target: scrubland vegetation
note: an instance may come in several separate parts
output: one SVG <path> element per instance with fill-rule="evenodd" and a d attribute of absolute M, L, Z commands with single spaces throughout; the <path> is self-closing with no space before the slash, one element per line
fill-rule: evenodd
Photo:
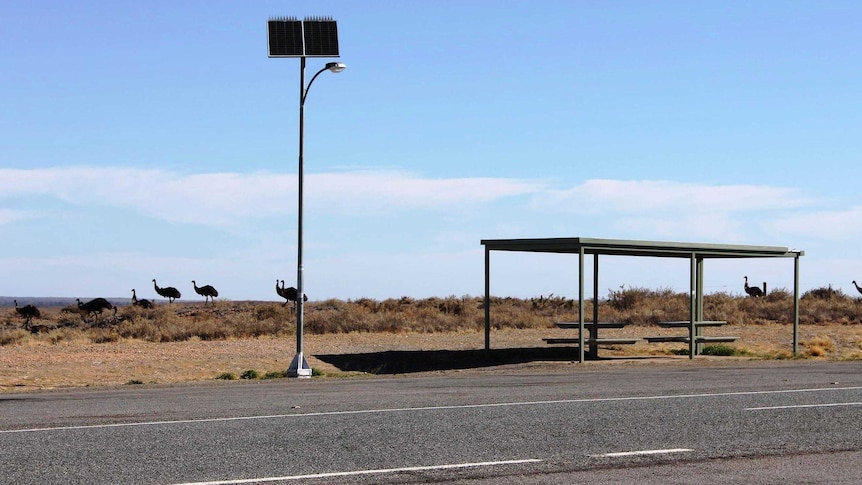
<path fill-rule="evenodd" d="M 216 340 L 290 336 L 295 333 L 295 316 L 292 307 L 270 302 L 242 302 L 218 301 L 213 304 L 193 303 L 161 303 L 152 309 L 129 306 L 120 308 L 115 315 L 108 313 L 85 322 L 75 309 L 43 309 L 41 318 L 34 320 L 32 330 L 23 328 L 23 320 L 12 308 L 0 313 L 0 345 L 12 345 L 35 341 L 57 343 L 65 341 L 103 343 L 132 339 L 150 342 L 175 342 L 193 339 Z M 310 334 L 330 334 L 359 332 L 380 333 L 436 333 L 477 331 L 484 328 L 484 297 L 450 297 L 415 299 L 406 297 L 381 300 L 370 299 L 310 301 L 305 304 L 305 333 Z M 676 293 L 667 289 L 621 288 L 609 291 L 609 297 L 599 303 L 599 320 L 624 322 L 637 326 L 646 326 L 660 321 L 688 319 L 690 302 L 687 293 Z M 785 289 L 775 289 L 761 299 L 721 293 L 707 294 L 704 298 L 704 317 L 709 320 L 724 320 L 733 325 L 790 324 L 793 318 L 793 295 Z M 493 328 L 551 328 L 557 321 L 576 321 L 578 317 L 578 301 L 559 296 L 550 295 L 524 299 L 492 296 L 491 319 Z M 828 324 L 855 325 L 862 323 L 862 299 L 849 296 L 831 288 L 821 288 L 804 293 L 800 300 L 800 325 Z M 585 303 L 585 319 L 592 320 L 592 300 Z"/>
<path fill-rule="evenodd" d="M 186 382 L 198 380 L 254 380 L 284 377 L 294 348 L 296 318 L 292 306 L 277 302 L 221 301 L 159 303 L 152 310 L 126 304 L 85 320 L 75 307 L 61 308 L 37 301 L 41 313 L 26 329 L 24 318 L 10 306 L 0 307 L 0 392 L 81 386 Z M 305 308 L 306 351 L 314 375 L 339 376 L 352 372 L 419 372 L 423 364 L 411 361 L 407 354 L 432 355 L 442 350 L 444 358 L 481 359 L 485 313 L 483 297 L 453 296 L 421 299 L 408 298 L 307 301 Z M 822 287 L 801 296 L 797 352 L 793 352 L 793 295 L 779 288 L 760 299 L 715 292 L 704 297 L 704 318 L 728 321 L 728 325 L 707 330 L 707 334 L 739 337 L 730 344 L 704 345 L 701 355 L 776 360 L 803 358 L 862 361 L 862 299 Z M 629 323 L 622 329 L 610 329 L 601 336 L 635 340 L 634 345 L 602 345 L 601 357 L 688 356 L 688 344 L 678 342 L 649 342 L 642 337 L 678 335 L 681 330 L 661 328 L 655 322 L 689 319 L 689 295 L 665 289 L 619 288 L 599 303 L 599 320 Z M 491 302 L 492 348 L 502 350 L 549 350 L 544 355 L 564 356 L 575 350 L 567 343 L 558 346 L 544 342 L 545 337 L 573 337 L 572 330 L 557 328 L 554 322 L 578 320 L 578 302 L 555 294 L 530 298 L 493 297 Z M 592 302 L 586 301 L 585 320 L 592 320 Z M 397 363 L 389 362 L 391 350 L 402 357 Z"/>

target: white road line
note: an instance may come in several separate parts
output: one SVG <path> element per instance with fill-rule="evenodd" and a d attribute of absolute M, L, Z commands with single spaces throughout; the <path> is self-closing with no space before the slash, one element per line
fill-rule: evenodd
<path fill-rule="evenodd" d="M 667 449 L 645 450 L 636 451 L 618 452 L 607 453 L 594 455 L 589 455 L 592 457 L 623 457 L 632 456 L 649 455 L 662 454 L 681 453 L 694 451 L 692 449 L 680 448 L 676 448 L 674 449 Z"/>
<path fill-rule="evenodd" d="M 760 407 L 746 408 L 743 410 L 750 411 L 775 410 L 805 408 L 832 407 L 849 406 L 857 406 L 862 405 L 862 402 L 849 402 L 847 403 L 830 403 L 820 404 L 798 405 L 772 406 L 764 407 Z"/>
<path fill-rule="evenodd" d="M 356 471 L 336 472 L 313 474 L 258 478 L 217 481 L 189 482 L 174 485 L 219 485 L 250 484 L 279 481 L 324 478 L 346 477 L 351 476 L 378 474 L 385 474 L 407 472 L 440 470 L 479 467 L 507 465 L 515 464 L 536 463 L 543 461 L 539 459 L 524 459 L 520 460 L 495 461 L 470 463 L 429 466 L 423 466 L 383 469 L 361 470 Z"/>
<path fill-rule="evenodd" d="M 659 400 L 687 399 L 737 396 L 845 391 L 850 390 L 862 390 L 862 386 L 839 388 L 835 387 L 765 391 L 752 391 L 696 394 L 621 397 L 531 401 L 458 405 L 394 408 L 321 412 L 215 418 L 138 422 L 114 423 L 94 425 L 67 426 L 23 429 L 0 430 L 0 434 L 76 430 L 100 428 L 143 426 L 158 426 L 251 420 L 279 419 L 330 416 L 430 411 L 521 406 L 534 406 L 560 404 L 570 404 Z"/>

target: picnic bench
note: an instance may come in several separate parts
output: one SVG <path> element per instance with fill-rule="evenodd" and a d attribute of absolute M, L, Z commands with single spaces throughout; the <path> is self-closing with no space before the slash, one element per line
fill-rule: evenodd
<path fill-rule="evenodd" d="M 727 324 L 727 321 L 695 321 L 695 346 L 694 353 L 697 354 L 701 353 L 704 344 L 709 343 L 734 342 L 740 338 L 737 336 L 707 336 L 703 335 L 703 328 L 708 327 L 719 327 Z M 674 342 L 689 343 L 691 338 L 687 335 L 678 335 L 674 336 L 648 336 L 643 339 L 650 343 Z M 691 321 L 669 321 L 665 322 L 658 322 L 657 325 L 663 328 L 684 328 L 688 329 L 691 325 Z"/>
<path fill-rule="evenodd" d="M 695 339 L 696 343 L 707 343 L 730 342 L 734 342 L 740 338 L 736 336 L 696 336 Z M 678 342 L 689 343 L 689 337 L 685 336 L 650 336 L 643 339 L 646 340 L 650 343 L 673 342 Z"/>
<path fill-rule="evenodd" d="M 585 338 L 584 341 L 587 344 L 605 344 L 609 345 L 624 344 L 636 344 L 640 339 L 624 338 Z M 549 344 L 571 344 L 580 342 L 580 338 L 543 338 L 542 340 Z"/>

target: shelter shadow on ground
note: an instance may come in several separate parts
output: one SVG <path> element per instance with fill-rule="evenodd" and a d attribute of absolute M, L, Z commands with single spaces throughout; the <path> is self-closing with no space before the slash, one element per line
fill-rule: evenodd
<path fill-rule="evenodd" d="M 552 348 L 508 348 L 504 349 L 391 351 L 349 354 L 314 355 L 317 359 L 332 365 L 344 372 L 363 372 L 375 374 L 395 374 L 447 370 L 469 369 L 514 364 L 521 364 L 535 362 L 572 362 L 578 360 L 578 347 L 554 347 Z"/>

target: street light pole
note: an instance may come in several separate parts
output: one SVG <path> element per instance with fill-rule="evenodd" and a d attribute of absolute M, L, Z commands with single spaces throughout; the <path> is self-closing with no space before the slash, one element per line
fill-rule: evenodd
<path fill-rule="evenodd" d="M 296 338 L 297 345 L 296 354 L 287 371 L 288 377 L 311 377 L 312 371 L 305 359 L 303 353 L 304 280 L 303 275 L 303 212 L 304 126 L 304 105 L 309 90 L 315 79 L 326 69 L 337 74 L 345 69 L 346 65 L 339 62 L 329 62 L 312 77 L 306 87 L 305 80 L 306 57 L 339 57 L 337 26 L 336 22 L 330 18 L 314 17 L 301 20 L 291 17 L 277 17 L 268 19 L 267 25 L 268 47 L 268 56 L 276 58 L 300 58 L 299 152 L 298 169 L 298 224 L 296 304 L 297 319 Z"/>
<path fill-rule="evenodd" d="M 299 146 L 298 169 L 298 219 L 297 242 L 297 273 L 296 318 L 297 322 L 296 335 L 296 354 L 287 371 L 288 377 L 296 377 L 307 378 L 311 377 L 312 371 L 303 355 L 304 306 L 303 251 L 303 212 L 304 156 L 304 106 L 307 95 L 315 79 L 323 72 L 327 70 L 337 74 L 346 68 L 345 63 L 335 62 L 328 63 L 313 76 L 306 87 L 305 82 L 306 57 L 300 57 L 300 95 L 299 118 Z"/>

